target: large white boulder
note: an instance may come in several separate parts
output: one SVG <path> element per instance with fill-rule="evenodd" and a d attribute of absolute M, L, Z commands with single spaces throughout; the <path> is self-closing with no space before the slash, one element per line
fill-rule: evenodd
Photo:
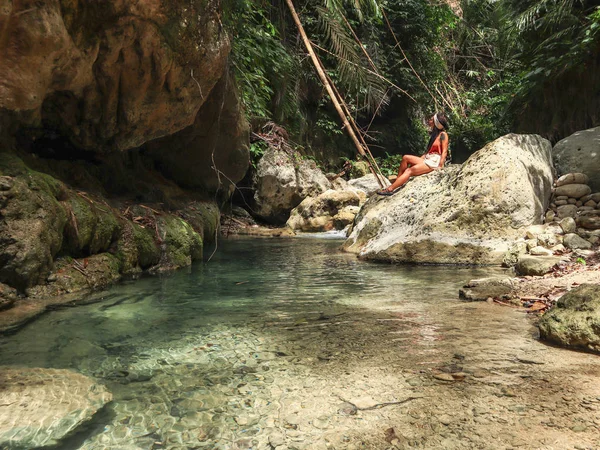
<path fill-rule="evenodd" d="M 523 228 L 541 223 L 549 203 L 553 178 L 550 142 L 536 135 L 521 135 L 511 134 L 496 140 L 474 154 L 461 166 L 453 165 L 413 179 L 401 190 L 391 197 L 371 197 L 356 218 L 354 227 L 344 246 L 347 251 L 354 252 L 366 259 L 399 262 L 465 264 L 499 264 L 510 244 L 523 235 Z"/>
<path fill-rule="evenodd" d="M 589 177 L 589 185 L 593 192 L 600 192 L 600 127 L 590 129 L 579 131 L 557 143 L 552 151 L 553 155 L 554 163 L 559 175 L 575 172 L 582 173 Z"/>
<path fill-rule="evenodd" d="M 255 214 L 267 222 L 282 224 L 286 222 L 292 209 L 299 205 L 303 199 L 309 196 L 316 196 L 332 187 L 330 182 L 312 160 L 303 159 L 298 154 L 291 155 L 283 150 L 268 149 L 257 165 L 254 200 L 256 204 Z"/>

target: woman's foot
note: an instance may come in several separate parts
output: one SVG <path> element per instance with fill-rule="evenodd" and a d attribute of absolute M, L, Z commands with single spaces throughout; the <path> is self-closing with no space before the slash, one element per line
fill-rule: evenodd
<path fill-rule="evenodd" d="M 396 192 L 386 189 L 388 188 L 376 191 L 377 194 L 383 196 L 390 196 L 394 194 Z"/>

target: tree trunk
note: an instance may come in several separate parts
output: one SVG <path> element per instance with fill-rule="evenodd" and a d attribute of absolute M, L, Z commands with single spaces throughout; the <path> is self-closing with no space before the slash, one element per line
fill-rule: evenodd
<path fill-rule="evenodd" d="M 298 16 L 294 6 L 291 0 L 285 0 L 288 6 L 296 25 L 315 68 L 322 83 L 326 89 L 342 121 L 344 127 L 347 131 L 359 153 L 364 156 L 368 163 L 371 171 L 375 176 L 380 186 L 384 187 L 383 183 L 368 157 L 363 146 L 360 142 L 354 129 L 348 120 L 347 116 L 344 112 L 340 103 L 324 71 L 321 63 L 318 57 L 315 53 L 311 43 L 307 36 Z"/>

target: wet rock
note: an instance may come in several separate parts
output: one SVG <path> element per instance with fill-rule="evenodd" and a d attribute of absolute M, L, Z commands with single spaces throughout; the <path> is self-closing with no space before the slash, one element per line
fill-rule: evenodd
<path fill-rule="evenodd" d="M 558 300 L 555 306 L 546 313 L 539 322 L 540 334 L 542 338 L 566 347 L 573 347 L 600 352 L 600 285 L 590 285 L 584 284 L 573 289 Z"/>
<path fill-rule="evenodd" d="M 552 256 L 522 256 L 515 267 L 516 273 L 521 276 L 533 275 L 534 276 L 540 276 L 550 272 L 555 265 L 560 262 L 561 258 Z"/>
<path fill-rule="evenodd" d="M 350 400 L 350 404 L 351 403 L 356 406 L 357 409 L 364 409 L 371 408 L 377 405 L 379 403 L 373 399 L 374 398 L 367 396 L 363 396 L 365 397 L 355 398 Z"/>
<path fill-rule="evenodd" d="M 588 249 L 592 247 L 592 244 L 574 233 L 570 233 L 565 235 L 563 243 L 565 247 L 573 250 L 576 249 Z"/>
<path fill-rule="evenodd" d="M 203 244 L 201 236 L 191 227 L 191 225 L 179 217 L 170 215 L 162 215 L 156 219 L 160 237 L 162 241 L 161 248 L 162 254 L 158 265 L 152 271 L 159 272 L 168 271 L 191 265 L 192 261 L 202 258 Z"/>
<path fill-rule="evenodd" d="M 401 190 L 391 197 L 369 199 L 357 217 L 351 234 L 344 245 L 344 249 L 358 254 L 363 259 L 397 262 L 472 264 L 501 263 L 510 242 L 520 238 L 517 229 L 540 223 L 550 199 L 553 174 L 549 142 L 537 136 L 512 134 L 496 140 L 474 154 L 461 166 L 452 166 L 413 179 Z M 507 171 L 506 167 L 520 160 L 519 169 Z M 370 228 L 373 223 L 379 223 L 375 234 Z M 537 174 L 534 181 L 529 176 L 532 172 Z"/>
<path fill-rule="evenodd" d="M 306 197 L 311 196 L 315 197 L 331 188 L 331 184 L 313 161 L 304 159 L 299 156 L 293 156 L 282 150 L 268 149 L 257 165 L 256 184 L 255 189 L 256 215 L 271 223 L 282 224 L 286 222 L 292 209 L 298 206 Z"/>
<path fill-rule="evenodd" d="M 454 377 L 451 374 L 447 373 L 439 373 L 433 375 L 435 379 L 443 381 L 450 382 L 455 381 Z"/>
<path fill-rule="evenodd" d="M 35 369 L 4 369 L 0 372 L 0 382 L 3 404 L 0 410 L 0 446 L 8 448 L 36 448 L 56 445 L 61 441 L 75 432 L 93 417 L 96 412 L 113 398 L 104 386 L 98 384 L 88 377 L 67 370 L 34 368 Z"/>
<path fill-rule="evenodd" d="M 274 448 L 281 446 L 285 444 L 285 438 L 283 434 L 278 432 L 272 432 L 269 436 L 268 441 L 269 439 L 269 444 Z"/>
<path fill-rule="evenodd" d="M 510 278 L 483 278 L 485 279 L 470 280 L 463 288 L 459 290 L 459 296 L 461 299 L 473 301 L 484 301 L 491 297 L 492 298 L 500 298 L 510 293 L 513 289 L 515 285 L 514 279 Z"/>
<path fill-rule="evenodd" d="M 598 151 L 598 139 L 600 139 L 600 127 L 579 131 L 560 141 L 553 148 L 552 153 L 555 166 L 559 174 L 580 173 L 585 174 L 589 179 L 588 183 L 594 192 L 600 191 L 600 154 Z"/>
<path fill-rule="evenodd" d="M 77 194 L 73 194 L 63 205 L 67 213 L 67 221 L 64 232 L 65 239 L 62 247 L 62 251 L 75 257 L 100 253 L 107 251 L 118 236 L 120 231 L 120 223 L 110 206 L 103 204 L 99 205 Z"/>
<path fill-rule="evenodd" d="M 121 278 L 120 272 L 121 264 L 117 257 L 109 253 L 102 253 L 97 255 L 93 255 L 87 258 L 76 260 L 69 257 L 65 257 L 57 259 L 54 266 L 54 273 L 56 280 L 49 284 L 41 284 L 27 289 L 28 296 L 38 298 L 57 296 L 65 294 L 92 290 L 107 286 L 116 282 Z"/>

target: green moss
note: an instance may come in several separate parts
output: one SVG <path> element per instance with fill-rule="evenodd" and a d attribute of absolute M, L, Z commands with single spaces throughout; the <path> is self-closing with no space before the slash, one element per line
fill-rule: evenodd
<path fill-rule="evenodd" d="M 220 226 L 220 212 L 217 205 L 211 202 L 195 202 L 180 212 L 184 218 L 201 237 L 203 242 L 213 242 L 219 226 Z"/>
<path fill-rule="evenodd" d="M 108 250 L 111 244 L 118 236 L 120 229 L 120 225 L 117 218 L 109 207 L 105 205 L 101 207 L 95 207 L 97 216 L 97 221 L 94 230 L 89 249 L 90 254 L 96 254 Z"/>
<path fill-rule="evenodd" d="M 96 215 L 88 201 L 77 195 L 73 195 L 64 204 L 67 211 L 67 221 L 64 232 L 64 239 L 62 253 L 67 254 L 80 255 L 84 254 L 84 249 L 88 249 L 93 237 L 97 219 Z"/>
<path fill-rule="evenodd" d="M 161 231 L 164 236 L 165 255 L 166 259 L 162 265 L 162 270 L 169 270 L 190 265 L 192 261 L 202 257 L 202 237 L 196 232 L 195 232 L 191 225 L 179 217 L 175 216 L 162 216 L 159 222 Z"/>
<path fill-rule="evenodd" d="M 160 250 L 155 240 L 154 233 L 134 223 L 132 228 L 134 241 L 136 246 L 138 257 L 138 261 L 139 265 L 142 269 L 146 269 L 157 264 L 160 260 Z"/>
<path fill-rule="evenodd" d="M 29 170 L 23 161 L 14 154 L 9 152 L 0 152 L 0 175 L 9 176 L 16 176 L 25 174 Z"/>

